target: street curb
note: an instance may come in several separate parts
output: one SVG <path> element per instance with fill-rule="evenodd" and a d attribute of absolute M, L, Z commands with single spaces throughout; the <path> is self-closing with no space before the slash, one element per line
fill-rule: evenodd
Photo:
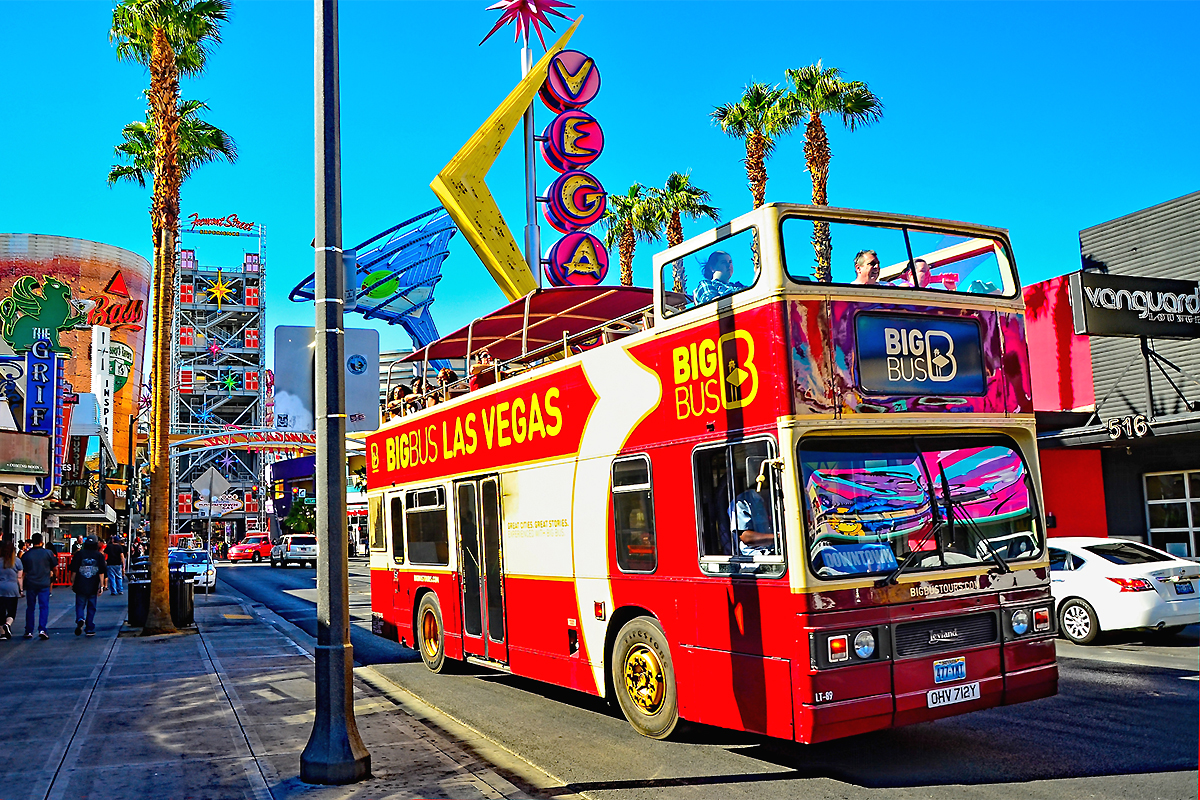
<path fill-rule="evenodd" d="M 568 800 L 590 796 L 566 791 L 567 783 L 515 753 L 476 729 L 424 701 L 370 666 L 356 666 L 353 671 L 355 679 L 392 702 L 426 729 L 435 747 L 456 762 L 462 763 L 453 750 L 459 750 L 497 768 L 480 770 L 466 768 L 470 773 L 506 798 L 524 798 L 532 795 Z M 247 597 L 218 577 L 218 582 L 223 588 L 221 593 L 237 599 L 247 613 L 257 616 L 284 636 L 309 659 L 315 661 L 315 640 L 301 628 L 278 614 L 264 604 Z"/>

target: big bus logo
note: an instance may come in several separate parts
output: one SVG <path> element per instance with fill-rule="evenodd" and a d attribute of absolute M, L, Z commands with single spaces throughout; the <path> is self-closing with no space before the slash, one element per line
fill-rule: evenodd
<path fill-rule="evenodd" d="M 954 341 L 949 333 L 937 329 L 925 331 L 917 328 L 900 328 L 886 327 L 884 332 L 888 377 L 890 381 L 918 381 L 949 382 L 957 376 L 957 361 L 954 356 Z"/>
<path fill-rule="evenodd" d="M 709 338 L 674 348 L 672 352 L 672 366 L 675 386 L 674 399 L 676 417 L 680 420 L 748 406 L 756 396 L 759 382 L 757 369 L 754 363 L 755 348 L 752 336 L 744 330 L 736 330 L 714 339 Z"/>

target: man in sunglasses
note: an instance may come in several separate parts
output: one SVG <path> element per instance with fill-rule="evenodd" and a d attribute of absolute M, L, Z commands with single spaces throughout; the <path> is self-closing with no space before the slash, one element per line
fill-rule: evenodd
<path fill-rule="evenodd" d="M 878 284 L 880 273 L 880 263 L 876 251 L 867 249 L 859 251 L 856 255 L 854 263 L 856 276 L 851 283 L 855 285 L 874 285 Z"/>

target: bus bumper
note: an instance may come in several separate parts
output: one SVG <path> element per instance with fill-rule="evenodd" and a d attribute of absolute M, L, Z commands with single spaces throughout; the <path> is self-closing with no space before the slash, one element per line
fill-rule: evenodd
<path fill-rule="evenodd" d="M 798 712 L 795 728 L 797 741 L 804 743 L 816 743 L 891 727 L 893 722 L 893 698 L 890 694 L 816 705 L 802 704 L 797 706 Z"/>

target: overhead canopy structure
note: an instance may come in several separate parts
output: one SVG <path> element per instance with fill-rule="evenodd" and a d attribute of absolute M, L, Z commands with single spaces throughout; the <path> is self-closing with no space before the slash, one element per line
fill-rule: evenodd
<path fill-rule="evenodd" d="M 648 288 L 598 285 L 557 287 L 536 290 L 525 297 L 514 301 L 402 359 L 411 362 L 438 359 L 463 358 L 486 348 L 496 360 L 507 361 L 546 346 L 595 328 L 603 323 L 629 316 L 651 305 L 653 292 Z"/>
<path fill-rule="evenodd" d="M 358 245 L 355 249 L 357 263 L 356 273 L 358 288 L 355 311 L 368 319 L 376 319 L 403 326 L 412 340 L 414 348 L 420 348 L 438 338 L 438 331 L 430 313 L 435 287 L 442 277 L 441 268 L 449 253 L 449 242 L 458 230 L 448 214 L 439 207 L 423 213 L 392 227 Z M 289 299 L 296 302 L 313 300 L 315 295 L 314 275 L 310 275 L 292 290 Z"/>

